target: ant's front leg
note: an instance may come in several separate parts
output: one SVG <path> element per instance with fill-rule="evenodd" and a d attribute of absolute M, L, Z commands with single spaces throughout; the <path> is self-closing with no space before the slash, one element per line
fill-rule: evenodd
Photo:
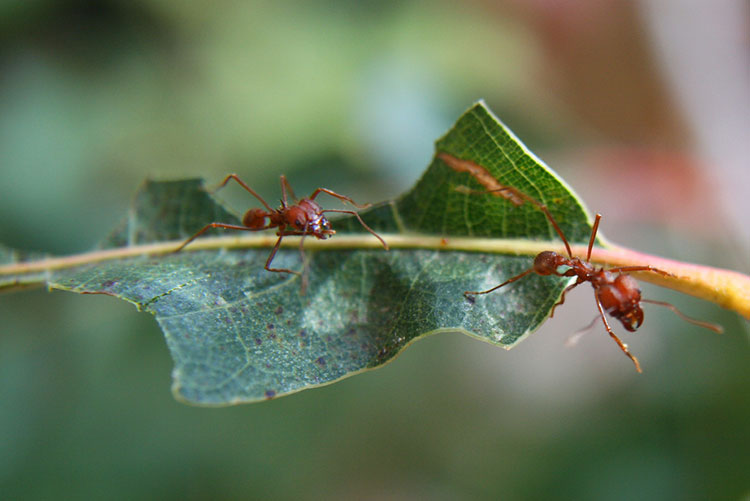
<path fill-rule="evenodd" d="M 328 212 L 341 213 L 353 215 L 357 218 L 361 225 L 369 232 L 378 239 L 386 250 L 389 250 L 389 246 L 382 237 L 381 237 L 364 222 L 360 216 L 356 211 L 342 210 L 329 209 L 327 210 L 321 211 L 321 214 Z"/>
<path fill-rule="evenodd" d="M 620 340 L 614 333 L 611 328 L 606 318 L 603 307 L 600 300 L 597 289 L 594 293 L 596 302 L 601 318 L 608 333 L 615 341 L 623 352 L 632 360 L 635 365 L 636 369 L 639 373 L 642 373 L 641 367 L 637 358 L 629 352 L 627 345 Z"/>
<path fill-rule="evenodd" d="M 362 209 L 368 208 L 373 204 L 368 204 L 360 205 L 353 201 L 350 197 L 342 195 L 325 188 L 317 188 L 308 199 L 313 200 L 322 192 L 339 199 L 340 200 L 347 202 L 356 207 Z"/>

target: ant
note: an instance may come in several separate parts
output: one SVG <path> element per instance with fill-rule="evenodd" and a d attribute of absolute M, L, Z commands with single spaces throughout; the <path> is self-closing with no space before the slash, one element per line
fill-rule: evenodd
<path fill-rule="evenodd" d="M 386 250 L 390 249 L 387 243 L 364 222 L 356 211 L 350 210 L 322 209 L 315 199 L 319 194 L 324 193 L 362 209 L 370 207 L 371 204 L 359 205 L 350 198 L 325 188 L 318 188 L 307 198 L 297 199 L 285 176 L 280 176 L 282 196 L 281 205 L 278 209 L 272 209 L 266 201 L 235 174 L 229 174 L 216 190 L 223 188 L 232 178 L 258 200 L 264 208 L 251 208 L 244 214 L 241 226 L 216 222 L 209 223 L 184 242 L 173 252 L 179 252 L 195 239 L 210 229 L 215 228 L 248 231 L 260 231 L 278 227 L 276 234 L 278 238 L 265 264 L 264 269 L 271 272 L 302 274 L 296 271 L 284 268 L 272 268 L 271 264 L 285 236 L 301 236 L 299 249 L 304 263 L 303 241 L 306 236 L 311 235 L 319 239 L 326 239 L 335 234 L 330 222 L 323 214 L 329 212 L 350 214 L 355 216 L 363 227 L 380 241 Z M 287 193 L 297 202 L 290 205 Z M 304 292 L 306 281 L 303 274 L 302 289 Z"/>
<path fill-rule="evenodd" d="M 633 362 L 638 372 L 642 372 L 638 359 L 629 351 L 627 346 L 614 334 L 606 317 L 605 312 L 621 322 L 626 330 L 634 332 L 641 326 L 644 316 L 640 303 L 644 302 L 667 307 L 686 321 L 719 333 L 723 331 L 721 326 L 691 318 L 683 314 L 672 304 L 656 300 L 643 299 L 637 281 L 626 273 L 635 272 L 652 272 L 668 277 L 675 277 L 672 273 L 648 265 L 638 266 L 625 266 L 606 269 L 602 267 L 597 268 L 590 261 L 592 250 L 602 215 L 597 212 L 592 229 L 585 261 L 573 256 L 570 245 L 556 221 L 546 206 L 533 198 L 511 187 L 504 187 L 490 192 L 506 192 L 534 205 L 544 213 L 564 244 L 568 257 L 552 251 L 542 251 L 535 257 L 532 267 L 496 286 L 484 291 L 467 291 L 463 293 L 468 299 L 474 295 L 491 293 L 532 273 L 544 276 L 576 277 L 576 281 L 564 289 L 559 301 L 553 306 L 550 317 L 554 315 L 555 308 L 564 303 L 566 293 L 583 283 L 590 282 L 594 290 L 594 296 L 600 316 L 608 333 L 623 351 Z"/>

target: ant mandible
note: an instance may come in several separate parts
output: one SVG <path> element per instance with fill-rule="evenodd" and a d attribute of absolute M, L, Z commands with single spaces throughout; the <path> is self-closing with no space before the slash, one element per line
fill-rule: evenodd
<path fill-rule="evenodd" d="M 564 244 L 568 258 L 553 251 L 542 251 L 535 257 L 532 267 L 496 286 L 484 291 L 464 291 L 465 297 L 493 292 L 532 273 L 565 277 L 576 277 L 576 281 L 564 289 L 558 302 L 553 306 L 550 317 L 554 315 L 555 308 L 564 303 L 566 293 L 583 283 L 590 282 L 594 290 L 594 296 L 600 316 L 608 333 L 623 351 L 633 362 L 638 372 L 642 372 L 638 359 L 629 350 L 613 331 L 606 317 L 605 312 L 620 321 L 626 330 L 634 332 L 641 326 L 644 316 L 640 303 L 644 302 L 667 307 L 688 322 L 720 333 L 724 330 L 720 326 L 688 317 L 670 303 L 642 298 L 637 281 L 628 272 L 650 272 L 669 277 L 675 277 L 672 273 L 648 265 L 638 266 L 625 266 L 606 269 L 602 267 L 597 268 L 590 261 L 592 251 L 601 217 L 597 212 L 592 229 L 585 260 L 573 256 L 570 245 L 547 206 L 510 186 L 483 193 L 500 192 L 508 192 L 536 206 L 545 214 Z"/>
<path fill-rule="evenodd" d="M 299 272 L 284 268 L 272 268 L 271 264 L 279 248 L 282 239 L 286 236 L 301 236 L 299 249 L 304 261 L 303 242 L 305 237 L 310 235 L 320 239 L 326 239 L 335 234 L 330 222 L 323 214 L 328 212 L 350 214 L 355 216 L 363 227 L 380 241 L 386 250 L 390 249 L 387 243 L 364 222 L 356 211 L 350 210 L 324 209 L 314 200 L 319 194 L 324 193 L 362 209 L 370 207 L 370 204 L 359 205 L 350 198 L 325 188 L 318 188 L 307 198 L 297 199 L 285 176 L 280 176 L 282 196 L 281 205 L 278 209 L 272 209 L 266 201 L 235 174 L 229 174 L 217 189 L 224 187 L 230 180 L 234 180 L 260 202 L 264 208 L 251 208 L 243 215 L 242 226 L 216 222 L 209 223 L 184 242 L 173 252 L 178 252 L 208 230 L 214 228 L 248 231 L 260 231 L 278 227 L 276 234 L 278 238 L 265 264 L 264 269 L 271 272 L 281 272 L 302 275 Z M 290 206 L 287 192 L 295 202 Z M 302 290 L 305 285 L 303 276 Z"/>

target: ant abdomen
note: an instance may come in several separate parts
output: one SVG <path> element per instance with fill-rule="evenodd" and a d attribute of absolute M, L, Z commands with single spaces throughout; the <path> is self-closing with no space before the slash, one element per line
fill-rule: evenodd
<path fill-rule="evenodd" d="M 265 227 L 266 225 L 267 212 L 262 209 L 258 208 L 254 208 L 247 211 L 243 217 L 242 222 L 243 226 L 253 229 L 260 229 Z"/>
<path fill-rule="evenodd" d="M 540 275 L 551 275 L 556 274 L 558 267 L 562 264 L 561 260 L 562 256 L 552 251 L 542 251 L 535 258 L 533 265 L 534 272 Z"/>

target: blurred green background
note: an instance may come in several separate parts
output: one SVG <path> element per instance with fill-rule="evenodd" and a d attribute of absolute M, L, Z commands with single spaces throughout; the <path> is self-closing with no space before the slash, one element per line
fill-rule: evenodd
<path fill-rule="evenodd" d="M 214 2 L 35 0 L 0 2 L 0 242 L 14 247 L 60 253 L 85 252 L 123 217 L 133 192 L 145 177 L 168 178 L 202 175 L 215 184 L 228 172 L 237 172 L 271 201 L 278 196 L 278 174 L 286 173 L 299 194 L 321 185 L 369 202 L 395 197 L 411 186 L 431 159 L 433 143 L 474 100 L 481 98 L 534 150 L 574 186 L 592 210 L 604 213 L 603 230 L 610 239 L 644 251 L 749 272 L 746 225 L 737 224 L 750 210 L 748 197 L 741 197 L 749 148 L 741 126 L 750 91 L 733 76 L 735 56 L 748 65 L 746 38 L 736 37 L 739 2 L 722 2 L 705 12 L 678 6 L 679 2 L 417 1 Z M 640 376 L 600 328 L 568 350 L 564 340 L 596 314 L 589 289 L 577 290 L 553 321 L 509 353 L 461 335 L 439 335 L 419 342 L 386 367 L 325 387 L 260 404 L 220 409 L 193 408 L 174 402 L 169 391 L 171 361 L 155 320 L 112 298 L 35 290 L 0 295 L 0 491 L 4 498 L 151 499 L 739 499 L 750 494 L 750 378 L 747 322 L 715 306 L 648 286 L 644 296 L 671 301 L 698 318 L 723 323 L 727 332 L 718 338 L 652 307 L 640 332 L 624 336 L 646 371 Z M 244 194 L 230 188 L 223 194 L 239 212 L 249 203 Z M 691 26 L 718 25 L 718 33 L 693 30 Z M 700 57 L 705 46 L 722 57 Z"/>

